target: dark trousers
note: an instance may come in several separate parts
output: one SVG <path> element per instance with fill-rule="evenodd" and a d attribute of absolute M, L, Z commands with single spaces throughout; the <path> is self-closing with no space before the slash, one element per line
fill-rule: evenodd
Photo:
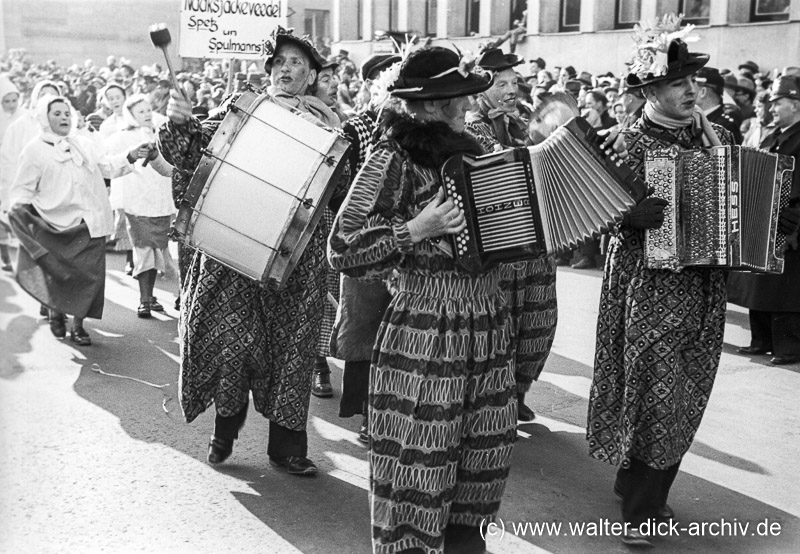
<path fill-rule="evenodd" d="M 624 521 L 637 526 L 651 518 L 655 518 L 658 510 L 666 504 L 670 490 L 678 471 L 680 462 L 664 470 L 655 470 L 642 461 L 632 457 L 629 468 L 618 468 L 615 486 L 615 491 L 622 495 L 622 515 Z"/>
<path fill-rule="evenodd" d="M 307 431 L 293 431 L 270 421 L 267 454 L 271 457 L 283 457 L 292 456 L 307 457 Z M 247 416 L 248 404 L 236 415 L 227 417 L 222 416 L 217 413 L 215 418 L 214 435 L 219 438 L 233 440 L 238 439 L 239 430 L 243 427 Z"/>
<path fill-rule="evenodd" d="M 749 310 L 749 318 L 752 338 L 751 346 L 765 349 L 772 352 L 776 356 L 783 356 L 800 355 L 800 312 L 770 312 L 754 310 Z"/>
<path fill-rule="evenodd" d="M 357 414 L 366 414 L 369 390 L 369 384 L 370 360 L 364 360 L 360 361 L 345 361 L 342 380 L 342 395 L 340 400 L 339 417 L 347 418 Z"/>
<path fill-rule="evenodd" d="M 486 546 L 485 541 L 481 535 L 478 527 L 463 525 L 448 524 L 445 530 L 444 549 L 444 554 L 484 554 Z M 401 550 L 398 554 L 424 554 L 424 550 L 417 548 Z"/>

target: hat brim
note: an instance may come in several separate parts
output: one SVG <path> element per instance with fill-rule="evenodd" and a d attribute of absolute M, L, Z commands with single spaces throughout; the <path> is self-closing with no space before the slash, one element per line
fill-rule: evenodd
<path fill-rule="evenodd" d="M 688 75 L 692 75 L 707 64 L 710 58 L 708 54 L 698 53 L 689 53 L 687 58 L 678 68 L 676 64 L 670 64 L 667 73 L 661 76 L 651 76 L 641 79 L 635 74 L 630 72 L 626 77 L 626 85 L 630 88 L 640 88 L 650 84 L 677 79 Z"/>
<path fill-rule="evenodd" d="M 271 73 L 272 61 L 274 57 L 282 46 L 288 43 L 297 46 L 308 56 L 311 68 L 318 72 L 322 69 L 320 62 L 314 54 L 314 51 L 310 48 L 308 44 L 298 38 L 291 35 L 281 34 L 275 38 L 275 46 L 273 55 L 272 55 L 265 60 L 264 68 L 267 73 Z"/>
<path fill-rule="evenodd" d="M 498 72 L 513 68 L 526 62 L 521 59 L 515 62 L 509 62 L 505 61 L 496 65 L 491 66 L 481 65 L 480 66 L 483 70 L 495 72 Z"/>
<path fill-rule="evenodd" d="M 398 80 L 390 92 L 393 97 L 408 100 L 432 100 L 447 99 L 473 95 L 484 91 L 492 87 L 493 79 L 488 75 L 482 76 L 470 73 L 467 78 L 462 78 L 457 72 L 458 80 L 452 79 L 442 79 L 440 83 L 435 79 L 416 79 Z"/>

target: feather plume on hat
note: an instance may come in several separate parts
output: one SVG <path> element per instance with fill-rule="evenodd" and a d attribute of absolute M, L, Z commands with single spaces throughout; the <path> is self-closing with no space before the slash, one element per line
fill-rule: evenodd
<path fill-rule="evenodd" d="M 649 78 L 667 75 L 668 67 L 668 52 L 670 45 L 674 40 L 679 39 L 687 43 L 697 41 L 700 37 L 689 34 L 695 29 L 695 25 L 690 24 L 681 29 L 683 14 L 665 14 L 662 19 L 648 20 L 642 20 L 634 26 L 633 40 L 637 44 L 633 59 L 630 63 L 630 72 L 636 75 L 643 81 Z"/>

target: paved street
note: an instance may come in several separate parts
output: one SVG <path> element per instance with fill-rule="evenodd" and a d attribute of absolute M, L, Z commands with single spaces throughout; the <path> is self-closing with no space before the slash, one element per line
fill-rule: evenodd
<path fill-rule="evenodd" d="M 267 422 L 253 410 L 228 463 L 215 468 L 204 463 L 214 415 L 208 412 L 187 426 L 176 401 L 178 378 L 177 312 L 172 309 L 176 288 L 175 280 L 159 280 L 157 295 L 168 311 L 149 320 L 137 319 L 138 289 L 135 281 L 122 272 L 124 256 L 109 253 L 105 317 L 100 321 L 86 320 L 95 345 L 84 349 L 53 339 L 46 322 L 38 317 L 38 304 L 19 289 L 7 273 L 0 276 L 0 549 L 11 553 L 80 552 L 126 552 L 371 553 L 367 495 L 368 473 L 366 450 L 355 438 L 359 420 L 337 418 L 341 363 L 332 360 L 336 399 L 312 399 L 308 450 L 322 473 L 316 478 L 296 478 L 269 467 L 266 454 Z M 709 406 L 694 445 L 683 462 L 669 502 L 677 514 L 680 536 L 656 539 L 656 551 L 668 553 L 794 553 L 800 551 L 800 415 L 800 366 L 772 367 L 766 359 L 737 356 L 734 348 L 748 343 L 747 311 L 730 305 L 721 367 Z M 531 396 L 537 420 L 520 426 L 512 471 L 501 510 L 505 533 L 499 527 L 489 541 L 490 553 L 628 552 L 615 535 L 575 536 L 568 525 L 619 521 L 619 502 L 611 491 L 615 468 L 588 458 L 584 434 L 601 276 L 600 270 L 580 271 L 561 268 L 558 275 L 559 325 L 551 360 Z M 512 523 L 561 523 L 549 532 L 513 532 Z M 689 537 L 688 532 L 704 524 L 703 534 Z"/>

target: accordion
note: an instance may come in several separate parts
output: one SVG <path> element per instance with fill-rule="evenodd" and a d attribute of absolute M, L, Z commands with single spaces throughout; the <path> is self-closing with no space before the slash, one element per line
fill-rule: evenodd
<path fill-rule="evenodd" d="M 557 129 L 541 144 L 525 148 L 517 148 L 480 156 L 456 155 L 447 160 L 440 171 L 445 193 L 465 212 L 467 227 L 463 232 L 450 236 L 452 250 L 459 264 L 468 271 L 479 272 L 499 263 L 519 261 L 574 248 L 580 243 L 606 230 L 617 221 L 647 193 L 645 183 L 616 155 L 608 156 L 599 148 L 602 140 L 584 119 L 576 117 Z"/>
<path fill-rule="evenodd" d="M 791 157 L 740 146 L 717 146 L 696 150 L 684 150 L 674 147 L 647 152 L 645 162 L 646 183 L 655 188 L 654 195 L 667 200 L 664 223 L 660 228 L 647 230 L 645 234 L 645 262 L 648 268 L 677 270 L 689 266 L 713 266 L 765 273 L 782 273 L 784 264 L 783 254 L 786 238 L 778 229 L 778 219 L 781 208 L 788 206 L 794 161 Z"/>

